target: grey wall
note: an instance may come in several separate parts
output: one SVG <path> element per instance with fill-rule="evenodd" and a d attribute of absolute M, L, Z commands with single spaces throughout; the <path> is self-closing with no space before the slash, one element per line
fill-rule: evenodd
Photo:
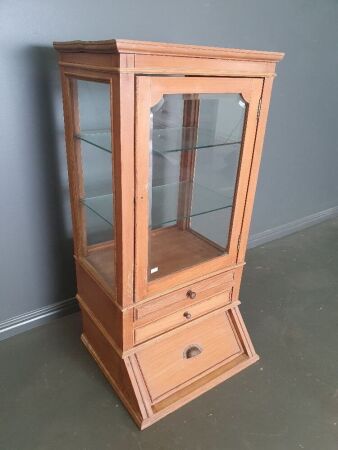
<path fill-rule="evenodd" d="M 252 233 L 256 234 L 338 205 L 338 163 L 336 106 L 338 99 L 337 71 L 338 67 L 338 4 L 336 0 L 257 0 L 253 1 L 235 0 L 134 0 L 53 0 L 2 0 L 0 4 L 0 100 L 0 140 L 1 150 L 0 179 L 0 322 L 23 313 L 72 297 L 75 291 L 65 158 L 64 153 L 61 95 L 55 54 L 51 47 L 53 40 L 125 38 L 269 50 L 286 51 L 287 57 L 279 66 L 272 102 L 252 228 Z"/>

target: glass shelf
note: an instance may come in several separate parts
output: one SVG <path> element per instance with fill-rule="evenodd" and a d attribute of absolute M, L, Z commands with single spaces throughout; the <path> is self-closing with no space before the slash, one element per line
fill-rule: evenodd
<path fill-rule="evenodd" d="M 92 197 L 82 199 L 81 202 L 83 204 L 89 209 L 106 222 L 112 226 L 113 226 L 113 194 L 108 194 Z"/>
<path fill-rule="evenodd" d="M 176 183 L 152 187 L 152 228 L 158 227 L 162 225 L 171 223 L 186 217 L 192 217 L 204 214 L 223 209 L 232 207 L 232 196 L 217 192 L 196 183 L 190 182 Z M 183 215 L 178 215 L 179 206 L 178 202 L 180 190 L 192 191 L 192 198 L 190 214 Z"/>
<path fill-rule="evenodd" d="M 217 192 L 198 184 L 189 182 L 183 182 L 152 187 L 152 201 L 153 209 L 152 222 L 151 226 L 154 228 L 167 224 L 175 222 L 186 217 L 192 217 L 232 207 L 232 203 L 233 195 Z M 81 201 L 83 204 L 109 224 L 113 225 L 113 202 L 111 194 L 87 198 Z M 178 203 L 179 193 L 181 189 L 192 190 L 192 205 L 190 214 L 186 215 L 178 216 Z"/>
<path fill-rule="evenodd" d="M 192 127 L 182 127 L 180 128 L 170 128 L 162 129 L 158 128 L 153 130 L 152 143 L 153 151 L 160 153 L 177 152 L 192 149 L 191 142 L 194 141 L 194 136 L 196 136 L 196 145 L 194 145 L 193 149 L 200 149 L 214 147 L 228 146 L 241 144 L 241 140 L 232 139 L 224 137 L 216 136 L 209 130 Z M 95 130 L 82 132 L 74 137 L 110 153 L 111 151 L 111 132 L 108 130 Z"/>
<path fill-rule="evenodd" d="M 195 149 L 199 149 L 232 145 L 241 143 L 240 140 L 235 140 L 219 136 L 215 136 L 214 132 L 206 129 L 193 127 L 183 127 L 179 128 L 153 129 L 152 140 L 152 144 L 153 150 L 162 153 L 174 152 Z M 195 140 L 196 138 L 196 144 L 192 147 L 191 143 Z"/>
<path fill-rule="evenodd" d="M 94 130 L 92 131 L 84 131 L 79 134 L 75 135 L 75 138 L 79 139 L 96 147 L 107 152 L 111 153 L 111 130 Z"/>

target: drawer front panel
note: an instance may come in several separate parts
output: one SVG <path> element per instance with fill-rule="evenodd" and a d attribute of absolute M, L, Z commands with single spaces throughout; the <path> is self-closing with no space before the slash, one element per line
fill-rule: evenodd
<path fill-rule="evenodd" d="M 149 346 L 137 353 L 138 362 L 143 375 L 151 398 L 153 402 L 165 395 L 169 395 L 170 391 L 181 386 L 186 382 L 202 374 L 217 365 L 230 359 L 243 352 L 240 342 L 231 323 L 230 313 L 224 311 L 189 327 L 183 327 L 179 332 Z"/>
<path fill-rule="evenodd" d="M 161 318 L 160 319 L 146 325 L 142 326 L 136 328 L 134 333 L 135 339 L 135 344 L 140 343 L 152 337 L 171 329 L 184 324 L 202 315 L 227 305 L 231 302 L 231 293 L 229 292 L 223 292 L 216 296 L 199 303 L 180 310 L 174 313 Z"/>
<path fill-rule="evenodd" d="M 149 320 L 152 316 L 160 314 L 164 316 L 177 309 L 187 307 L 205 299 L 227 290 L 232 286 L 234 279 L 234 271 L 229 271 L 220 274 L 192 284 L 164 295 L 135 308 L 136 314 L 136 319 L 139 320 L 149 316 Z"/>

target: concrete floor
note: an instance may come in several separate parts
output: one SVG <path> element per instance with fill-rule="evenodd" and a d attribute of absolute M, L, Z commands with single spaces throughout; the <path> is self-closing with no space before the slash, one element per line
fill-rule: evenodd
<path fill-rule="evenodd" d="M 131 450 L 338 450 L 338 219 L 329 221 L 309 229 L 249 251 L 241 296 L 243 303 L 241 309 L 261 361 L 144 431 L 138 430 L 79 339 L 81 327 L 79 314 L 73 314 L 0 343 L 0 450 L 102 450 L 106 449 Z"/>

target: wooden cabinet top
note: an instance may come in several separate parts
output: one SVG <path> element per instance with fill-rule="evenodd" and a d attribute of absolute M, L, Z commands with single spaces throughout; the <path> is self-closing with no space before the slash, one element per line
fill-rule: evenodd
<path fill-rule="evenodd" d="M 278 52 L 272 52 L 214 47 L 155 42 L 118 39 L 111 40 L 91 41 L 81 41 L 81 40 L 61 42 L 54 42 L 54 46 L 59 52 L 86 53 L 97 53 L 120 54 L 124 53 L 131 54 L 141 54 L 203 58 L 234 60 L 264 61 L 277 62 L 284 58 L 284 53 Z"/>

